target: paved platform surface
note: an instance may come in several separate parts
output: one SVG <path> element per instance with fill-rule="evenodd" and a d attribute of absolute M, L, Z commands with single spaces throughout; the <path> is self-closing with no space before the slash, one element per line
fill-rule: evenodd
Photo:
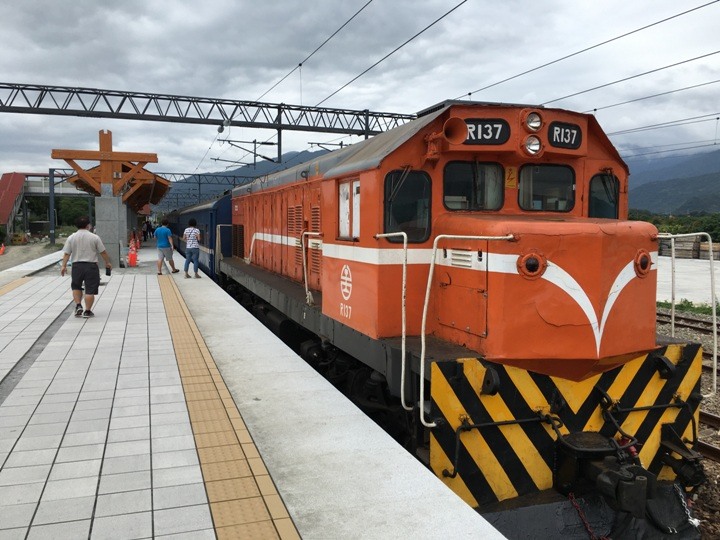
<path fill-rule="evenodd" d="M 503 538 L 495 530 L 235 302 L 209 279 L 183 279 L 182 273 L 156 275 L 155 248 L 141 248 L 136 268 L 116 269 L 100 289 L 91 319 L 74 318 L 68 277 L 60 277 L 57 253 L 0 274 L 0 538 L 446 538 Z M 176 266 L 182 270 L 183 257 L 175 255 Z"/>

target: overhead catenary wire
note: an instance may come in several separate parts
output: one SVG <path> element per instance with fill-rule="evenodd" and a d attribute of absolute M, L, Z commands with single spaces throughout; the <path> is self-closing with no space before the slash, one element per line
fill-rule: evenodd
<path fill-rule="evenodd" d="M 557 59 L 543 64 L 478 89 L 474 91 L 463 94 L 454 99 L 459 99 L 480 92 L 531 73 L 573 57 L 615 41 L 679 17 L 706 7 L 718 2 L 719 0 L 714 0 L 707 3 L 660 20 L 615 37 L 585 48 Z"/>
<path fill-rule="evenodd" d="M 715 121 L 720 112 L 715 112 L 715 113 L 684 118 L 666 122 L 633 128 L 612 132 L 607 132 L 606 135 L 611 136 L 615 136 L 662 128 L 679 126 L 711 121 Z"/>
<path fill-rule="evenodd" d="M 704 144 L 715 142 L 715 139 L 708 139 L 704 140 L 700 140 L 673 143 L 669 144 L 655 145 L 647 147 L 634 147 L 629 149 L 628 151 L 640 151 L 655 150 L 663 148 L 680 147 L 689 145 Z"/>
<path fill-rule="evenodd" d="M 720 49 L 716 51 L 678 62 L 654 69 L 634 75 L 620 79 L 591 88 L 577 92 L 564 96 L 543 102 L 543 106 L 570 98 L 600 89 L 641 77 L 685 64 L 715 55 L 720 53 Z"/>
<path fill-rule="evenodd" d="M 586 113 L 593 113 L 598 111 L 636 102 L 654 98 L 689 90 L 694 89 L 713 84 L 719 83 L 720 79 L 681 88 L 660 93 L 628 100 L 610 105 L 599 107 L 584 111 Z"/>
<path fill-rule="evenodd" d="M 592 46 L 562 58 L 524 72 L 528 73 L 570 57 L 622 38 L 659 24 L 663 23 L 719 2 L 720 0 L 714 0 L 693 8 L 655 22 L 598 44 Z M 318 103 L 319 106 L 351 84 L 399 50 L 449 14 L 468 1 L 464 0 L 441 17 L 391 52 L 347 83 Z M 677 65 L 709 56 L 720 51 L 716 51 L 707 55 L 702 56 L 653 70 L 616 81 L 574 94 L 546 102 L 547 104 L 587 92 L 598 89 L 627 80 L 649 74 L 664 69 L 668 69 Z M 605 109 L 665 95 L 690 89 L 717 83 L 719 80 L 695 85 L 681 89 L 677 89 L 673 90 L 605 106 L 593 110 L 600 110 Z M 349 20 L 327 39 L 282 79 L 271 88 L 268 92 L 274 88 L 291 74 L 298 70 L 302 70 L 303 64 L 309 59 L 324 45 L 364 9 L 369 5 L 372 0 L 363 5 Z M 266 96 L 266 92 L 261 97 Z M 499 81 L 498 84 L 505 81 Z"/>
<path fill-rule="evenodd" d="M 707 144 L 703 144 L 674 149 L 651 151 L 653 152 L 635 153 L 621 153 L 625 157 L 639 157 L 649 155 L 653 155 L 667 153 L 675 153 L 687 150 L 703 148 L 717 146 L 717 143 L 713 141 Z"/>
<path fill-rule="evenodd" d="M 297 70 L 314 55 L 356 17 L 374 0 L 369 0 L 364 5 L 324 41 L 311 53 L 306 57 L 296 66 L 269 89 L 256 99 L 257 102 L 261 99 L 285 80 Z"/>
<path fill-rule="evenodd" d="M 456 10 L 469 0 L 464 0 L 458 4 L 443 15 L 431 23 L 379 60 L 329 95 L 315 105 L 318 106 L 325 102 L 331 98 L 364 75 L 408 44 L 409 43 Z"/>
<path fill-rule="evenodd" d="M 365 9 L 374 0 L 369 0 L 357 11 L 311 53 L 307 56 L 296 66 L 282 78 L 261 95 L 254 101 L 258 101 L 261 99 L 285 80 L 293 73 L 297 70 L 323 47 Z M 213 140 L 198 164 L 195 170 L 195 173 L 197 171 L 207 156 L 207 155 L 217 140 L 219 134 L 216 134 Z M 238 160 L 238 163 L 247 157 L 248 153 L 247 153 Z M 272 135 L 266 142 L 272 139 L 276 135 Z"/>
<path fill-rule="evenodd" d="M 314 106 L 320 105 L 335 95 L 361 77 L 388 58 L 436 24 L 456 10 L 469 0 L 463 0 L 444 14 L 435 20 L 382 58 L 358 75 L 321 101 Z M 274 135 L 267 140 L 269 140 L 275 136 Z M 303 64 L 301 63 L 298 67 L 299 67 Z"/>
<path fill-rule="evenodd" d="M 314 55 L 344 28 L 362 12 L 373 0 L 369 0 L 332 34 L 311 53 L 307 56 L 280 80 L 255 100 L 258 101 L 284 81 L 293 73 L 299 69 L 302 76 L 302 66 Z M 250 153 L 246 153 L 238 160 L 238 164 L 247 157 Z M 265 142 L 270 141 L 278 135 L 274 134 L 267 138 Z M 301 84 L 301 97 L 300 101 L 302 102 L 302 81 Z"/>

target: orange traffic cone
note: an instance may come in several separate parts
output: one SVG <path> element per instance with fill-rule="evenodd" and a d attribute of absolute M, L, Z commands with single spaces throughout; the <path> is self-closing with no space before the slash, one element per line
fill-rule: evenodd
<path fill-rule="evenodd" d="M 137 254 L 135 250 L 131 249 L 128 254 L 128 266 L 133 267 L 137 266 Z"/>
<path fill-rule="evenodd" d="M 0 255 L 3 255 L 5 251 L 6 247 L 5 249 L 5 246 L 3 242 L 2 245 L 0 247 Z"/>

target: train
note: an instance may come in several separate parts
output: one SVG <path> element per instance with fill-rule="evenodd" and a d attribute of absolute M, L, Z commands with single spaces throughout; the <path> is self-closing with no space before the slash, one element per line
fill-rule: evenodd
<path fill-rule="evenodd" d="M 201 234 L 200 250 L 198 260 L 198 266 L 209 276 L 217 276 L 217 255 L 231 252 L 231 239 L 228 233 L 223 235 L 223 229 L 231 227 L 231 216 L 230 193 L 228 192 L 213 199 L 170 212 L 166 216 L 168 220 L 168 225 L 174 237 L 174 244 L 180 253 L 185 254 L 186 243 L 183 239 L 183 232 L 189 225 L 190 219 L 195 219 Z"/>
<path fill-rule="evenodd" d="M 706 480 L 697 443 L 702 354 L 701 345 L 656 335 L 657 229 L 650 223 L 628 220 L 628 168 L 593 115 L 540 106 L 448 100 L 418 113 L 415 120 L 366 140 L 234 188 L 217 203 L 231 207 L 225 224 L 202 213 L 212 211 L 207 205 L 179 212 L 179 220 L 195 217 L 199 223 L 217 224 L 205 269 L 237 299 L 432 470 L 438 478 L 509 538 L 545 537 L 692 538 L 700 537 L 686 500 Z"/>

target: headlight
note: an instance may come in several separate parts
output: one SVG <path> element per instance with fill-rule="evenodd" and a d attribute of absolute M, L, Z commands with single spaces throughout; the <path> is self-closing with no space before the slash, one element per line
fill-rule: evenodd
<path fill-rule="evenodd" d="M 538 154 L 541 150 L 542 146 L 540 139 L 536 136 L 532 136 L 526 137 L 524 145 L 525 149 L 529 154 L 534 155 Z"/>
<path fill-rule="evenodd" d="M 535 132 L 539 130 L 542 126 L 542 117 L 537 113 L 533 112 L 528 114 L 525 121 L 527 128 L 531 131 Z"/>

